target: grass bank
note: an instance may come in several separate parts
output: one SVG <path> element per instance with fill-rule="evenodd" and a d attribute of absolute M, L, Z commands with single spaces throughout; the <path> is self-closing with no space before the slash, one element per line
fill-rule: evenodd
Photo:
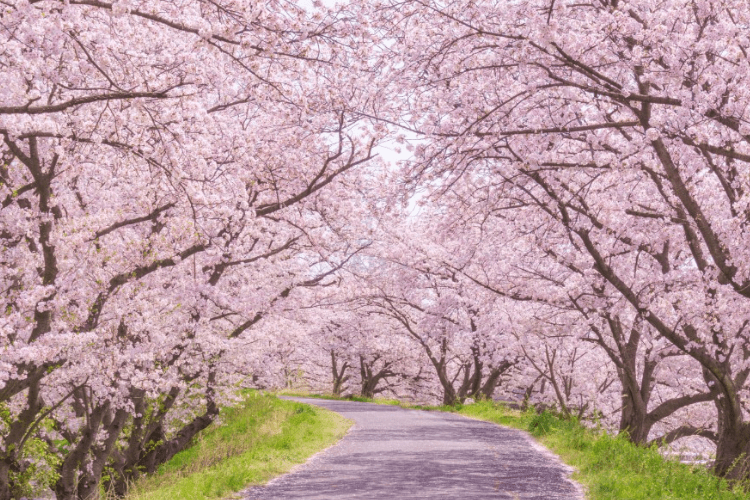
<path fill-rule="evenodd" d="M 633 445 L 623 436 L 613 436 L 601 430 L 586 428 L 575 420 L 566 420 L 547 412 L 538 415 L 535 411 L 520 412 L 493 402 L 478 402 L 470 405 L 444 406 L 435 407 L 401 404 L 405 408 L 452 412 L 526 431 L 561 458 L 563 462 L 577 469 L 572 478 L 586 487 L 587 500 L 750 500 L 750 493 L 740 485 L 731 486 L 728 482 L 713 475 L 705 467 L 688 465 L 664 458 L 656 448 L 644 448 Z M 394 400 L 369 400 L 362 398 L 347 398 L 356 400 L 385 404 L 400 404 Z M 328 396 L 303 395 L 307 397 L 332 398 Z"/>
<path fill-rule="evenodd" d="M 261 484 L 278 475 L 283 474 L 315 453 L 333 444 L 343 436 L 351 425 L 350 421 L 335 413 L 319 408 L 278 399 L 274 396 L 250 392 L 242 404 L 221 411 L 221 424 L 210 427 L 200 434 L 193 445 L 162 466 L 157 473 L 134 484 L 126 500 L 170 500 L 187 499 L 194 500 L 227 498 L 251 485 Z"/>

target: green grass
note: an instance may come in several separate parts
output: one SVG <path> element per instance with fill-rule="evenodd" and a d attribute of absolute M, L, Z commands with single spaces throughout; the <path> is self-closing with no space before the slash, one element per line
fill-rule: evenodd
<path fill-rule="evenodd" d="M 644 448 L 635 446 L 623 436 L 613 436 L 600 429 L 589 429 L 575 420 L 566 420 L 548 412 L 539 415 L 533 410 L 520 412 L 492 402 L 484 401 L 469 405 L 445 406 L 417 406 L 401 404 L 405 408 L 452 412 L 466 416 L 526 431 L 561 458 L 563 462 L 576 468 L 572 478 L 585 486 L 587 500 L 750 500 L 749 485 L 731 485 L 726 481 L 713 475 L 705 467 L 687 465 L 663 457 L 656 448 Z"/>
<path fill-rule="evenodd" d="M 287 472 L 295 465 L 302 463 L 313 454 L 333 444 L 343 436 L 351 425 L 350 421 L 335 413 L 316 407 L 278 399 L 274 396 L 250 392 L 242 405 L 222 410 L 221 423 L 205 430 L 191 447 L 176 455 L 155 474 L 139 481 L 131 487 L 127 500 L 192 500 L 225 498 L 251 485 L 263 484 L 273 477 Z"/>

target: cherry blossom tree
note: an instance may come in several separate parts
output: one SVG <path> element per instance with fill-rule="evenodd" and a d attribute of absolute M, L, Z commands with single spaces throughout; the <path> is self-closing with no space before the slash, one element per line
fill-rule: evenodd
<path fill-rule="evenodd" d="M 561 241 L 555 245 L 555 228 L 541 224 L 528 214 L 516 217 L 492 215 L 499 205 L 485 203 L 478 209 L 464 208 L 457 222 L 452 216 L 443 225 L 451 228 L 452 235 L 442 242 L 460 241 L 465 250 L 453 245 L 444 259 L 449 266 L 486 291 L 511 299 L 518 304 L 513 315 L 528 322 L 515 330 L 539 331 L 540 325 L 551 324 L 549 338 L 568 338 L 566 345 L 548 344 L 544 334 L 523 343 L 542 348 L 536 357 L 527 356 L 542 379 L 551 382 L 553 360 L 556 352 L 585 353 L 587 348 L 580 346 L 582 342 L 596 345 L 614 366 L 585 354 L 587 361 L 581 368 L 569 373 L 582 381 L 590 380 L 591 372 L 606 374 L 596 385 L 605 390 L 617 379 L 623 392 L 614 398 L 608 409 L 619 413 L 619 429 L 637 443 L 646 443 L 653 427 L 687 406 L 712 400 L 715 395 L 705 389 L 700 373 L 684 354 L 656 336 L 648 324 L 614 291 L 603 289 L 600 279 L 590 279 L 577 265 L 555 258 L 568 241 L 564 234 L 557 234 Z M 679 431 L 670 428 L 666 441 L 693 433 L 713 438 L 705 424 L 698 426 L 684 422 Z M 603 411 L 599 389 L 589 388 L 587 395 L 593 405 L 599 399 L 598 410 Z M 562 411 L 564 399 L 558 396 L 566 391 L 556 391 L 556 398 Z M 680 373 L 683 379 L 679 384 L 673 383 L 673 373 Z M 544 226 L 543 237 L 528 239 Z M 534 220 L 530 226 L 522 222 L 528 217 Z M 693 368 L 679 369 L 686 364 Z M 668 385 L 680 389 L 674 392 Z"/>
<path fill-rule="evenodd" d="M 310 219 L 306 206 L 331 203 L 323 194 L 351 170 L 373 159 L 373 136 L 351 116 L 349 103 L 364 98 L 348 49 L 357 43 L 347 18 L 322 10 L 311 12 L 280 2 L 167 2 L 22 1 L 3 4 L 1 62 L 5 84 L 0 92 L 2 289 L 4 310 L 1 402 L 11 415 L 4 428 L 0 464 L 0 498 L 16 497 L 24 486 L 17 481 L 29 467 L 23 445 L 40 435 L 61 458 L 54 487 L 58 498 L 91 498 L 98 495 L 101 472 L 112 456 L 120 485 L 170 458 L 215 418 L 242 373 L 226 356 L 248 342 L 243 336 L 298 285 L 313 286 L 324 278 L 310 270 L 310 261 L 294 257 L 314 243 L 303 230 Z"/>
<path fill-rule="evenodd" d="M 750 132 L 747 89 L 750 10 L 740 2 L 677 0 L 528 1 L 356 0 L 333 9 L 279 1 L 8 0 L 0 2 L 0 63 L 4 84 L 0 91 L 0 345 L 0 499 L 31 495 L 28 477 L 42 473 L 30 449 L 46 449 L 47 482 L 59 499 L 96 498 L 105 466 L 113 469 L 108 486 L 121 496 L 141 471 L 152 472 L 212 423 L 240 386 L 332 385 L 333 392 L 437 396 L 448 405 L 515 387 L 569 415 L 603 414 L 639 445 L 697 435 L 716 442 L 715 472 L 734 479 L 750 476 L 750 257 L 748 253 Z M 383 169 L 376 149 L 386 135 L 414 157 Z"/>
<path fill-rule="evenodd" d="M 419 248 L 391 236 L 391 240 L 376 252 L 375 263 L 365 277 L 368 283 L 363 283 L 362 302 L 370 313 L 383 315 L 396 323 L 403 334 L 422 350 L 430 364 L 442 388 L 442 400 L 444 404 L 462 402 L 467 398 L 490 398 L 504 374 L 516 364 L 512 337 L 498 320 L 493 303 L 483 304 L 480 297 L 471 297 L 464 288 L 466 284 L 457 278 L 456 273 L 441 267 L 423 253 L 411 253 Z M 413 227 L 404 239 L 409 240 L 420 233 Z"/>
<path fill-rule="evenodd" d="M 611 306 L 605 298 L 615 293 L 627 316 L 638 315 L 655 336 L 698 364 L 718 414 L 716 473 L 733 477 L 746 477 L 748 445 L 747 400 L 748 356 L 747 329 L 747 187 L 747 138 L 746 91 L 741 82 L 747 75 L 747 8 L 733 2 L 671 2 L 659 5 L 645 1 L 561 2 L 385 2 L 361 7 L 377 20 L 378 31 L 395 42 L 381 49 L 394 76 L 384 83 L 405 96 L 380 117 L 417 137 L 416 160 L 406 174 L 409 180 L 421 182 L 437 194 L 453 191 L 459 199 L 497 200 L 496 213 L 534 207 L 526 216 L 527 228 L 535 220 L 553 221 L 568 241 L 553 248 L 553 258 L 598 281 L 605 297 L 589 312 L 606 317 Z"/>

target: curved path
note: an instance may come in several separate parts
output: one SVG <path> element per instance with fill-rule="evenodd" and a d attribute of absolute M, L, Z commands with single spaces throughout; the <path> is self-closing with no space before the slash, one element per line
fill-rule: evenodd
<path fill-rule="evenodd" d="M 327 408 L 355 421 L 355 425 L 340 442 L 315 456 L 305 464 L 264 486 L 244 491 L 245 499 L 459 499 L 464 500 L 499 499 L 582 500 L 580 487 L 567 478 L 570 470 L 523 432 L 447 413 L 408 410 L 398 407 L 355 402 L 297 398 L 284 398 Z"/>

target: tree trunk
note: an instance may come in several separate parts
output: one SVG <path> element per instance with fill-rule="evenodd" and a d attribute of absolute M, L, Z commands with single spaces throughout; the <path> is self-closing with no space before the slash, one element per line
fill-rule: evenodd
<path fill-rule="evenodd" d="M 84 463 L 78 484 L 78 497 L 82 500 L 98 500 L 100 496 L 100 485 L 104 468 L 110 457 L 113 449 L 122 431 L 122 429 L 128 417 L 128 412 L 123 409 L 118 409 L 113 418 L 106 418 L 105 425 L 107 432 L 107 437 L 101 445 L 92 447 L 92 456 L 90 460 Z"/>
<path fill-rule="evenodd" d="M 26 407 L 10 425 L 8 432 L 3 438 L 5 449 L 0 456 L 0 500 L 11 499 L 17 497 L 16 490 L 19 485 L 14 484 L 11 478 L 11 472 L 21 472 L 21 467 L 19 463 L 26 435 L 34 424 L 36 418 L 44 406 L 44 402 L 40 394 L 42 375 L 36 373 L 29 386 L 26 401 Z"/>
<path fill-rule="evenodd" d="M 206 410 L 202 415 L 197 416 L 188 424 L 179 430 L 174 437 L 168 440 L 164 438 L 163 430 L 160 425 L 157 432 L 161 435 L 157 442 L 162 442 L 146 454 L 142 461 L 145 464 L 146 472 L 150 473 L 154 473 L 159 465 L 163 464 L 170 460 L 175 455 L 186 448 L 193 438 L 196 435 L 211 424 L 219 414 L 219 408 L 216 404 L 214 387 L 216 375 L 216 370 L 214 366 L 210 366 L 206 386 L 206 399 L 207 403 Z"/>
<path fill-rule="evenodd" d="M 734 480 L 745 480 L 750 478 L 750 441 L 750 427 L 746 424 L 739 429 L 729 432 L 722 433 L 718 439 L 714 470 L 717 475 Z"/>
<path fill-rule="evenodd" d="M 173 406 L 181 391 L 178 387 L 172 387 L 162 402 L 153 411 L 149 411 L 148 404 L 145 398 L 145 391 L 134 389 L 131 392 L 130 398 L 134 405 L 134 414 L 139 416 L 134 416 L 129 427 L 130 433 L 127 438 L 127 445 L 124 449 L 114 451 L 111 458 L 110 464 L 113 469 L 110 480 L 105 483 L 105 487 L 113 491 L 117 497 L 126 496 L 128 486 L 140 476 L 141 470 L 145 465 L 144 461 L 151 449 L 165 437 L 162 429 L 164 419 Z"/>
<path fill-rule="evenodd" d="M 7 457 L 0 460 L 0 500 L 12 500 L 14 496 L 12 494 L 12 489 L 10 481 L 10 472 L 14 465 L 12 460 L 8 457 Z"/>
<path fill-rule="evenodd" d="M 344 384 L 351 378 L 346 373 L 346 372 L 350 366 L 348 362 L 344 362 L 339 371 L 337 357 L 335 351 L 331 350 L 330 353 L 332 366 L 331 364 L 333 379 L 332 394 L 339 397 L 345 388 Z"/>
<path fill-rule="evenodd" d="M 79 437 L 74 447 L 68 454 L 63 461 L 59 470 L 59 477 L 54 489 L 57 500 L 78 500 L 78 491 L 79 473 L 86 463 L 86 458 L 90 450 L 96 439 L 103 417 L 109 409 L 109 401 L 103 405 L 94 408 L 88 416 L 87 423 Z"/>
<path fill-rule="evenodd" d="M 366 361 L 364 356 L 360 355 L 360 364 L 361 396 L 367 398 L 373 398 L 378 393 L 383 391 L 383 389 L 377 389 L 380 382 L 394 376 L 396 374 L 389 370 L 391 363 L 386 361 L 377 373 L 373 373 L 373 367 L 380 357 L 376 356 L 374 360 L 369 363 Z"/>
<path fill-rule="evenodd" d="M 443 389 L 443 398 L 442 403 L 443 405 L 452 406 L 458 402 L 458 396 L 452 382 L 447 375 L 444 356 L 439 361 L 432 356 L 429 357 L 436 371 L 439 380 Z"/>
<path fill-rule="evenodd" d="M 452 406 L 456 404 L 458 399 L 455 391 L 452 386 L 453 385 L 447 384 L 443 384 L 443 399 L 442 404 L 448 406 Z"/>
<path fill-rule="evenodd" d="M 472 397 L 476 399 L 482 399 L 491 400 L 496 388 L 500 382 L 500 377 L 513 366 L 515 363 L 509 361 L 505 361 L 499 366 L 491 369 L 490 374 L 478 393 Z"/>
<path fill-rule="evenodd" d="M 180 430 L 174 438 L 165 441 L 157 447 L 145 457 L 144 462 L 146 465 L 146 472 L 150 474 L 155 472 L 159 465 L 163 464 L 170 460 L 175 455 L 186 448 L 194 436 L 211 424 L 219 413 L 218 407 L 209 402 L 209 407 L 205 413 L 196 417 L 187 425 Z"/>
<path fill-rule="evenodd" d="M 718 411 L 718 422 L 716 459 L 714 465 L 714 470 L 717 475 L 733 480 L 742 480 L 750 478 L 750 424 L 742 421 L 742 413 L 735 411 L 738 409 L 724 393 L 714 400 Z"/>
<path fill-rule="evenodd" d="M 623 404 L 620 417 L 619 432 L 627 434 L 628 438 L 632 443 L 640 445 L 646 444 L 653 423 L 648 420 L 645 409 L 642 404 L 637 404 L 629 391 L 624 390 L 622 396 L 622 402 Z"/>

